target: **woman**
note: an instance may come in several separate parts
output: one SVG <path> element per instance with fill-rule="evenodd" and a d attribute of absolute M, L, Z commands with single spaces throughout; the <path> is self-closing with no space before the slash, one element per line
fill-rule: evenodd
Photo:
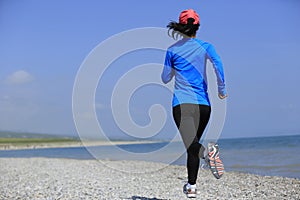
<path fill-rule="evenodd" d="M 167 50 L 164 67 L 161 77 L 164 83 L 168 83 L 174 76 L 175 80 L 173 103 L 173 116 L 182 138 L 187 151 L 187 162 L 188 182 L 184 186 L 183 191 L 190 198 L 196 197 L 197 190 L 196 183 L 200 159 L 205 157 L 214 176 L 219 179 L 222 176 L 224 168 L 219 156 L 219 152 L 218 145 L 210 143 L 208 146 L 208 156 L 204 155 L 204 148 L 199 142 L 209 120 L 211 111 L 210 103 L 207 92 L 206 73 L 206 62 L 208 58 L 213 64 L 217 78 L 219 98 L 223 99 L 227 97 L 225 86 L 223 67 L 220 59 L 212 45 L 196 38 L 196 33 L 200 26 L 200 22 L 198 14 L 193 9 L 182 11 L 179 18 L 179 23 L 175 22 L 170 22 L 167 26 L 172 33 L 173 38 L 179 35 L 184 38 L 171 46 Z"/>

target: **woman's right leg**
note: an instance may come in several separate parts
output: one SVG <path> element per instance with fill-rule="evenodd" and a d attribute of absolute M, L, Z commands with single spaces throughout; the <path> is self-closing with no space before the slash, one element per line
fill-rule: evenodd
<path fill-rule="evenodd" d="M 199 107 L 199 111 L 198 111 L 200 115 L 198 119 L 197 118 L 193 118 L 195 119 L 195 124 L 197 128 L 197 136 L 199 140 L 200 140 L 209 121 L 211 112 L 211 107 L 206 105 L 198 105 Z"/>

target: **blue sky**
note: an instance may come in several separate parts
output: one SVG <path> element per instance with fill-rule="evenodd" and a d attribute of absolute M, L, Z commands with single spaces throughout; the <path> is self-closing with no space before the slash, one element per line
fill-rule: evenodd
<path fill-rule="evenodd" d="M 299 84 L 300 64 L 297 60 L 300 52 L 300 2 L 296 0 L 266 0 L 240 1 L 236 0 L 194 1 L 189 0 L 177 2 L 168 0 L 160 1 L 139 1 L 135 0 L 123 1 L 91 1 L 49 0 L 42 1 L 34 0 L 19 1 L 15 0 L 0 0 L 0 130 L 23 131 L 69 135 L 77 135 L 72 116 L 72 91 L 75 78 L 81 64 L 90 51 L 101 42 L 113 35 L 133 28 L 150 27 L 165 27 L 170 20 L 177 20 L 180 11 L 189 8 L 195 9 L 200 15 L 201 27 L 197 37 L 214 44 L 224 63 L 226 79 L 229 94 L 227 116 L 222 137 L 243 137 L 277 135 L 300 134 L 300 101 Z M 114 125 L 109 117 L 109 109 L 99 109 L 98 113 L 99 122 L 105 124 L 112 137 L 124 137 Z M 153 98 L 155 103 L 161 102 L 168 109 L 169 98 L 168 94 L 155 94 L 152 89 L 146 88 Z M 164 60 L 161 53 L 149 52 L 150 57 L 146 60 L 140 60 L 138 63 Z M 166 126 L 163 132 L 158 136 L 163 138 L 172 136 L 173 129 Z M 136 113 L 146 113 L 151 102 L 147 100 Z M 137 118 L 137 123 L 147 123 L 147 113 L 143 118 Z M 103 91 L 98 91 L 96 97 L 96 104 L 103 95 Z M 134 60 L 142 56 L 136 55 L 127 55 Z M 141 94 L 136 93 L 136 97 L 142 101 Z M 111 77 L 115 71 L 111 71 Z"/>

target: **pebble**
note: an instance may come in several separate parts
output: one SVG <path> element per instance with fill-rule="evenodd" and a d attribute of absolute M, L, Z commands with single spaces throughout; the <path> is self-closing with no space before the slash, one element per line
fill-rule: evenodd
<path fill-rule="evenodd" d="M 112 161 L 106 160 L 100 162 L 96 160 L 54 159 L 43 158 L 0 158 L 0 171 L 1 175 L 0 186 L 0 200 L 20 199 L 25 200 L 79 200 L 83 199 L 94 200 L 120 200 L 169 200 L 182 200 L 186 198 L 182 191 L 182 187 L 186 178 L 186 168 L 182 166 L 169 165 L 139 161 Z M 222 200 L 233 199 L 245 199 L 262 200 L 267 199 L 300 200 L 300 180 L 291 178 L 263 176 L 233 172 L 226 172 L 222 178 L 218 180 L 215 179 L 209 170 L 200 169 L 197 182 L 198 190 L 197 199 L 218 199 Z M 151 172 L 143 172 L 142 168 L 153 169 Z M 115 170 L 121 166 L 123 170 Z"/>

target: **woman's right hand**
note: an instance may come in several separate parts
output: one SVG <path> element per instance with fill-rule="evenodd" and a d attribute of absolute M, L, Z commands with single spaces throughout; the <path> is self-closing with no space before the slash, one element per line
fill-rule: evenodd
<path fill-rule="evenodd" d="M 229 96 L 227 94 L 223 95 L 222 94 L 218 94 L 218 97 L 221 99 L 225 99 L 225 98 Z"/>

